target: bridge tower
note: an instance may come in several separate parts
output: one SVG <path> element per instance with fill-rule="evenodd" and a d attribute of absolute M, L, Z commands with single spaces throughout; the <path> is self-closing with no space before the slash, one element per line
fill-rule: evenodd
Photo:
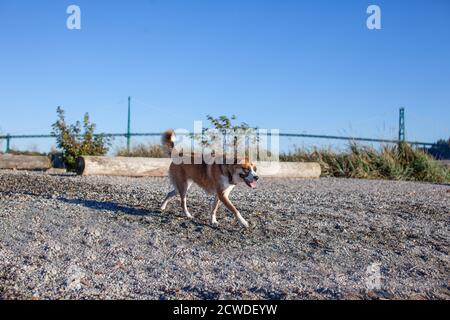
<path fill-rule="evenodd" d="M 405 136 L 405 109 L 406 108 L 402 107 L 399 112 L 399 135 L 398 140 L 401 141 L 405 141 L 406 137 Z"/>

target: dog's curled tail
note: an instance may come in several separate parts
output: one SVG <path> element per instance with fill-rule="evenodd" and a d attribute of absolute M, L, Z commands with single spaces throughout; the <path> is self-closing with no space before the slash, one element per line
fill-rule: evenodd
<path fill-rule="evenodd" d="M 175 135 L 175 133 L 173 129 L 168 129 L 162 134 L 161 141 L 163 147 L 170 156 L 174 147 Z"/>

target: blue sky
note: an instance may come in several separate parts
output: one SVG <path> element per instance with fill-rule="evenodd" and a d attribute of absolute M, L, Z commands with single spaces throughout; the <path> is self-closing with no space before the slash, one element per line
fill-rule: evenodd
<path fill-rule="evenodd" d="M 406 107 L 407 139 L 433 141 L 450 135 L 450 0 L 347 1 L 191 0 L 135 0 L 131 1 L 75 0 L 43 0 L 39 1 L 1 0 L 0 5 L 0 131 L 11 134 L 48 133 L 55 117 L 56 106 L 63 106 L 70 122 L 80 118 L 87 110 L 102 132 L 122 132 L 126 130 L 126 102 L 129 95 L 133 97 L 132 128 L 134 132 L 156 132 L 170 127 L 191 129 L 194 120 L 205 119 L 206 115 L 236 114 L 240 120 L 264 128 L 278 128 L 282 131 L 324 134 L 339 134 L 383 138 L 395 138 L 397 133 L 398 109 L 402 106 Z M 366 9 L 371 4 L 380 5 L 382 13 L 382 30 L 367 30 L 366 25 Z M 79 5 L 82 13 L 82 30 L 66 29 L 66 8 L 71 4 Z M 26 147 L 38 141 L 23 141 L 20 146 Z M 46 149 L 51 142 L 41 142 Z"/>

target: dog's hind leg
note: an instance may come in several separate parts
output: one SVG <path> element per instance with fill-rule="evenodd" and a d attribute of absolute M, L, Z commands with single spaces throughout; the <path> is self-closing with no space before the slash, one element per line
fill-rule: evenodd
<path fill-rule="evenodd" d="M 216 214 L 218 209 L 220 205 L 219 196 L 218 198 L 217 194 L 214 200 L 213 208 L 211 214 L 211 221 L 212 225 L 217 226 L 219 225 L 217 221 Z"/>
<path fill-rule="evenodd" d="M 172 190 L 172 191 L 168 193 L 162 205 L 161 206 L 161 211 L 164 211 L 166 208 L 169 201 L 170 200 L 174 197 L 175 197 L 177 193 L 176 190 Z"/>
<path fill-rule="evenodd" d="M 187 192 L 192 184 L 192 181 L 187 181 L 178 186 L 178 190 L 180 195 L 181 200 L 181 204 L 184 212 L 189 219 L 192 219 L 193 217 L 190 213 L 187 207 Z"/>
<path fill-rule="evenodd" d="M 229 194 L 231 190 L 227 189 L 227 190 L 220 192 L 217 193 L 218 197 L 224 204 L 235 216 L 243 227 L 248 228 L 249 226 L 248 222 L 244 219 L 240 213 L 231 202 L 228 197 Z"/>

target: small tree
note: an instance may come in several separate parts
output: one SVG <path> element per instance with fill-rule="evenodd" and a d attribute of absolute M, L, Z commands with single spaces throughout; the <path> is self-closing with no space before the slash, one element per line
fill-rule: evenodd
<path fill-rule="evenodd" d="M 203 128 L 202 137 L 193 137 L 199 141 L 203 147 L 209 147 L 219 141 L 223 142 L 223 147 L 224 151 L 232 149 L 235 156 L 238 154 L 238 148 L 243 135 L 251 136 L 258 129 L 250 127 L 250 125 L 244 122 L 238 124 L 232 123 L 238 118 L 234 115 L 228 117 L 223 115 L 216 118 L 210 115 L 206 115 L 211 127 L 209 128 Z M 258 142 L 256 137 L 254 135 L 252 143 Z"/>
<path fill-rule="evenodd" d="M 76 168 L 76 162 L 77 158 L 83 155 L 99 156 L 104 155 L 109 151 L 110 139 L 102 134 L 95 135 L 95 131 L 96 125 L 90 122 L 89 113 L 85 113 L 82 125 L 78 120 L 75 124 L 70 125 L 66 123 L 64 110 L 59 106 L 57 109 L 57 115 L 58 119 L 52 126 L 53 130 L 52 132 L 56 137 L 58 147 L 62 152 L 62 158 L 68 170 L 73 172 Z"/>

